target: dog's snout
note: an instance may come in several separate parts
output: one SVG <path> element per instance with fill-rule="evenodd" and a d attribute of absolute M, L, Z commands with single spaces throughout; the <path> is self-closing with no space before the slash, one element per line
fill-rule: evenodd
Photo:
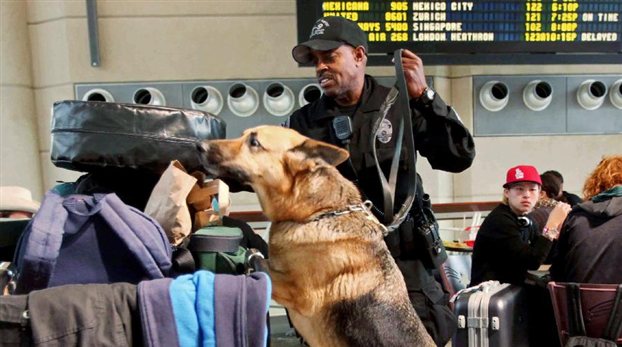
<path fill-rule="evenodd" d="M 216 146 L 211 145 L 209 141 L 201 141 L 196 143 L 197 149 L 203 166 L 208 172 L 210 167 L 212 167 L 223 157 L 215 150 Z"/>
<path fill-rule="evenodd" d="M 211 166 L 218 165 L 223 159 L 222 153 L 219 146 L 214 144 L 209 141 L 204 141 L 202 144 L 202 148 L 204 152 L 204 157 L 206 158 L 208 167 Z"/>

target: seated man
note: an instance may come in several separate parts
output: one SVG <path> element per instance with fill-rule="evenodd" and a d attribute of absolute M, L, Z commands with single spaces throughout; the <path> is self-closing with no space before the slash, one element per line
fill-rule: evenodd
<path fill-rule="evenodd" d="M 549 215 L 555 206 L 559 201 L 555 199 L 561 190 L 561 186 L 559 180 L 554 175 L 545 173 L 540 175 L 542 183 L 540 195 L 539 199 L 536 204 L 535 208 L 526 216 L 536 224 L 538 230 L 542 230 L 546 224 Z M 552 248 L 543 264 L 551 264 L 553 258 L 556 251 L 557 242 L 553 242 Z"/>
<path fill-rule="evenodd" d="M 535 270 L 543 263 L 552 246 L 553 240 L 557 239 L 561 225 L 570 210 L 570 205 L 563 203 L 558 203 L 551 212 L 541 232 L 537 230 L 538 226 L 529 219 L 526 215 L 532 211 L 539 197 L 542 181 L 535 167 L 525 165 L 521 165 L 508 169 L 506 182 L 503 186 L 503 202 L 496 207 L 485 219 L 478 232 L 474 246 L 471 279 L 471 285 L 475 285 L 488 280 L 497 280 L 503 283 L 523 284 L 528 270 Z"/>
<path fill-rule="evenodd" d="M 540 196 L 533 210 L 527 216 L 538 225 L 538 230 L 542 230 L 545 225 L 549 215 L 553 208 L 558 202 L 555 198 L 559 193 L 561 187 L 557 178 L 550 174 L 541 174 L 540 177 L 542 182 Z"/>
<path fill-rule="evenodd" d="M 560 228 L 571 207 L 565 203 L 558 203 L 551 211 L 542 230 L 526 216 L 532 211 L 539 197 L 542 182 L 535 166 L 519 165 L 508 170 L 503 192 L 503 201 L 486 217 L 479 230 L 475 242 L 472 262 L 471 285 L 490 280 L 525 286 L 529 304 L 525 309 L 529 317 L 529 335 L 530 345 L 547 346 L 558 346 L 554 317 L 548 293 L 545 288 L 524 285 L 528 270 L 535 270 L 543 263 L 552 246 L 553 240 L 558 238 Z"/>
<path fill-rule="evenodd" d="M 543 173 L 543 175 L 552 175 L 559 182 L 560 188 L 558 193 L 555 197 L 556 200 L 568 203 L 572 207 L 582 202 L 582 199 L 577 195 L 563 190 L 564 180 L 562 174 L 555 170 L 550 170 Z"/>

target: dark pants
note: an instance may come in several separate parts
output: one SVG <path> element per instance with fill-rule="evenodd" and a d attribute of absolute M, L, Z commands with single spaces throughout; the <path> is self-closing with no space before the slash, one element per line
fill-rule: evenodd
<path fill-rule="evenodd" d="M 443 291 L 440 285 L 435 279 L 430 271 L 426 270 L 421 261 L 417 260 L 404 260 L 396 259 L 397 264 L 404 276 L 410 300 L 418 315 L 428 332 L 438 346 L 445 346 L 457 330 L 457 319 L 455 315 L 448 305 L 448 294 Z"/>
<path fill-rule="evenodd" d="M 121 346 L 142 345 L 142 333 L 136 299 L 136 286 L 124 283 L 111 284 L 68 285 L 31 292 L 27 295 L 0 296 L 0 341 L 2 346 L 38 345 L 53 346 Z"/>

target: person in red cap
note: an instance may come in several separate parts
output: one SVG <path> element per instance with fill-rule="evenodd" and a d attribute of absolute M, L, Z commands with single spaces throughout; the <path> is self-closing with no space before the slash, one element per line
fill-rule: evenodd
<path fill-rule="evenodd" d="M 542 182 L 539 174 L 535 167 L 527 165 L 519 165 L 509 169 L 506 176 L 502 202 L 487 216 L 479 229 L 475 242 L 472 258 L 471 285 L 476 285 L 487 280 L 496 280 L 502 283 L 523 284 L 528 270 L 536 270 L 543 262 L 551 249 L 553 241 L 557 239 L 562 224 L 570 210 L 570 205 L 561 202 L 554 207 L 549 216 L 542 231 L 538 230 L 537 224 L 532 222 L 527 216 L 534 208 L 539 196 Z"/>
<path fill-rule="evenodd" d="M 558 203 L 552 210 L 542 229 L 527 216 L 534 208 L 539 197 L 542 183 L 540 176 L 535 167 L 527 165 L 519 165 L 508 169 L 501 202 L 485 219 L 478 231 L 472 256 L 471 286 L 491 280 L 523 286 L 528 305 L 520 309 L 528 314 L 528 338 L 532 346 L 559 346 L 552 307 L 546 288 L 525 284 L 528 270 L 537 270 L 544 261 L 552 248 L 553 243 L 558 237 L 561 226 L 570 210 L 570 206 L 565 203 Z"/>

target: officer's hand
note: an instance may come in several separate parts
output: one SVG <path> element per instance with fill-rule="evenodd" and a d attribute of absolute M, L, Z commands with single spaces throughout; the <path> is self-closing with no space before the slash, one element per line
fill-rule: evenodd
<path fill-rule="evenodd" d="M 421 96 L 424 90 L 428 87 L 425 76 L 423 64 L 422 60 L 414 53 L 406 49 L 402 50 L 402 65 L 404 72 L 405 79 L 409 95 L 411 99 L 415 99 Z"/>

